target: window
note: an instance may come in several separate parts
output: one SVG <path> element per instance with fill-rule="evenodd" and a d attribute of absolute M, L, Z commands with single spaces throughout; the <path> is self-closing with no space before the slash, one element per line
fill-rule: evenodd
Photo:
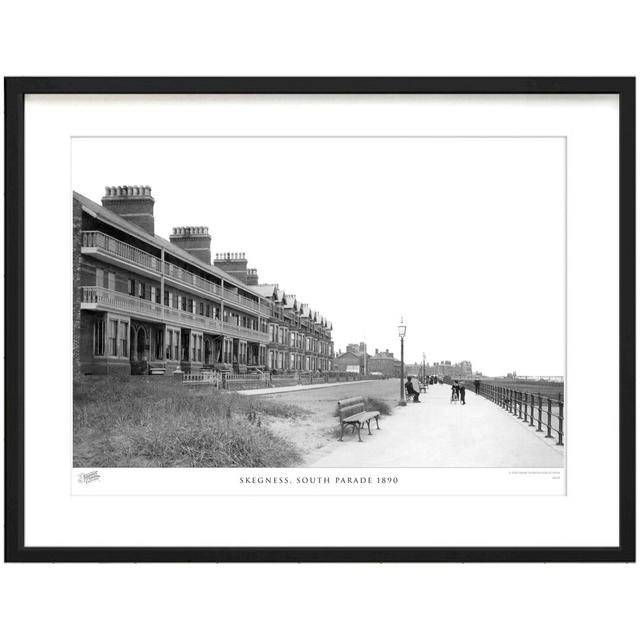
<path fill-rule="evenodd" d="M 97 319 L 94 324 L 94 356 L 104 356 L 105 342 L 105 334 L 104 336 L 105 323 L 104 319 Z"/>
<path fill-rule="evenodd" d="M 113 356 L 117 356 L 117 338 L 118 324 L 117 320 L 109 320 L 109 327 L 108 344 L 109 350 L 108 355 Z"/>
<path fill-rule="evenodd" d="M 141 282 L 138 282 L 137 293 L 138 297 L 143 298 L 145 298 L 145 283 Z"/>
<path fill-rule="evenodd" d="M 197 359 L 200 363 L 202 360 L 202 352 L 203 340 L 203 336 L 198 336 L 198 350 Z"/>
<path fill-rule="evenodd" d="M 96 268 L 96 287 L 104 287 L 104 273 L 103 269 L 100 268 Z"/>
<path fill-rule="evenodd" d="M 205 315 L 204 306 L 204 302 L 200 302 L 199 305 L 199 315 Z M 208 305 L 207 306 L 208 308 Z M 208 316 L 208 313 L 207 314 Z"/>
<path fill-rule="evenodd" d="M 166 359 L 171 361 L 172 357 L 173 337 L 173 331 L 168 329 L 166 331 L 166 335 L 165 339 L 166 343 Z"/>
<path fill-rule="evenodd" d="M 133 279 L 129 279 L 128 282 L 128 294 L 133 296 L 134 294 L 135 296 L 135 280 Z"/>
<path fill-rule="evenodd" d="M 160 329 L 155 329 L 155 359 L 159 360 L 163 358 L 163 331 Z M 156 288 L 152 288 L 152 292 Z"/>
<path fill-rule="evenodd" d="M 177 306 L 179 310 L 182 310 L 183 308 L 183 296 L 179 295 L 177 297 Z"/>
<path fill-rule="evenodd" d="M 116 287 L 116 276 L 114 272 L 108 272 L 107 275 L 107 286 L 109 290 L 115 291 Z"/>
<path fill-rule="evenodd" d="M 120 357 L 129 357 L 128 346 L 128 322 L 124 321 L 119 321 L 119 331 L 120 353 Z"/>
<path fill-rule="evenodd" d="M 196 302 L 195 300 L 191 300 L 191 305 L 190 303 L 191 311 L 194 314 L 196 314 Z"/>
<path fill-rule="evenodd" d="M 183 339 L 181 340 L 182 344 L 182 360 L 189 361 L 189 343 L 190 335 L 188 332 L 183 334 Z"/>
<path fill-rule="evenodd" d="M 150 298 L 152 303 L 156 303 L 157 301 L 157 289 L 155 286 L 151 286 L 150 291 Z"/>

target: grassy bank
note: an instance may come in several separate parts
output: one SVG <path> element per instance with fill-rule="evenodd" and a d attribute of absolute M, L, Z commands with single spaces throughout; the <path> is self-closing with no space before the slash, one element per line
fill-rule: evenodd
<path fill-rule="evenodd" d="M 270 418 L 295 418 L 306 414 L 301 408 L 256 397 L 247 397 L 203 387 L 190 388 L 168 378 L 135 376 L 126 378 L 106 377 L 87 377 L 74 382 L 74 467 L 275 467 L 294 466 L 301 461 L 300 453 L 292 444 L 273 434 L 266 425 Z"/>

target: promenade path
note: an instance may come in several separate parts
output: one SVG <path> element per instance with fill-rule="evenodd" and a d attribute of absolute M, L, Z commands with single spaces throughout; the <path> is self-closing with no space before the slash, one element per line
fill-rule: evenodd
<path fill-rule="evenodd" d="M 366 428 L 362 432 L 363 443 L 359 443 L 349 428 L 343 442 L 336 442 L 324 448 L 319 457 L 310 458 L 306 466 L 319 467 L 548 467 L 555 468 L 564 466 L 564 447 L 555 445 L 555 439 L 545 439 L 531 427 L 488 400 L 467 389 L 466 405 L 450 404 L 450 387 L 446 385 L 433 385 L 421 398 L 421 403 L 408 403 L 406 407 L 395 407 L 391 416 L 385 416 L 380 420 L 381 431 L 372 428 L 373 436 L 368 436 Z"/>
<path fill-rule="evenodd" d="M 359 380 L 361 381 L 345 382 L 325 383 L 302 385 L 298 385 L 279 387 L 251 389 L 238 391 L 240 395 L 255 396 L 270 395 L 285 394 L 293 392 L 307 392 L 311 390 L 335 387 L 345 387 L 351 385 L 365 385 L 369 383 L 379 382 L 376 380 Z"/>

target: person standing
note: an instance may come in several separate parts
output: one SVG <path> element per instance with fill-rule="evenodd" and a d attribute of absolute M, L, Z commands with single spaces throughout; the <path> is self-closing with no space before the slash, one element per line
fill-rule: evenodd
<path fill-rule="evenodd" d="M 465 399 L 466 388 L 465 387 L 464 382 L 460 382 L 459 387 L 459 393 L 461 404 L 466 404 Z"/>
<path fill-rule="evenodd" d="M 480 381 L 479 379 L 475 379 L 474 381 L 475 393 L 477 394 L 479 393 L 480 385 Z"/>

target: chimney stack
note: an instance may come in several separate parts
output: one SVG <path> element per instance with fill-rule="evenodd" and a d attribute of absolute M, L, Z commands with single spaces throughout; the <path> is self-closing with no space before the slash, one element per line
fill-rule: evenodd
<path fill-rule="evenodd" d="M 246 284 L 248 279 L 247 260 L 244 253 L 216 253 L 213 264 L 217 267 Z"/>
<path fill-rule="evenodd" d="M 253 268 L 249 268 L 251 269 L 247 269 L 246 284 L 249 285 L 259 285 L 259 279 L 257 269 Z"/>
<path fill-rule="evenodd" d="M 208 265 L 211 265 L 211 237 L 207 226 L 188 226 L 186 227 L 175 227 L 169 238 L 171 243 L 177 246 Z"/>
<path fill-rule="evenodd" d="M 137 225 L 149 234 L 154 235 L 154 223 L 153 210 L 155 201 L 151 194 L 151 188 L 148 186 L 139 186 L 117 186 L 105 187 L 105 195 L 102 199 L 102 205 L 132 223 Z"/>

